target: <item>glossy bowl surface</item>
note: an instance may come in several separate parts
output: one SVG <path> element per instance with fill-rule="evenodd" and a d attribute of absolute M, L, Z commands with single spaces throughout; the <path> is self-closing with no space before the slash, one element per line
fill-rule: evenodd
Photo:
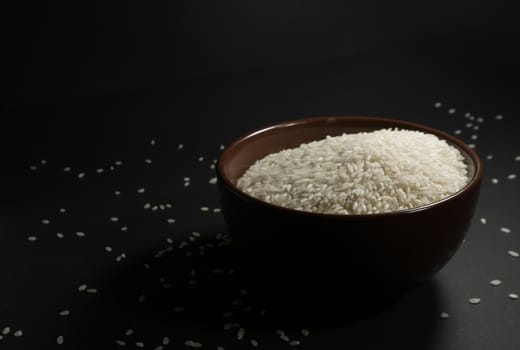
<path fill-rule="evenodd" d="M 400 120 L 370 117 L 316 117 L 292 121 L 266 127 L 246 134 L 228 146 L 220 155 L 217 166 L 218 184 L 223 215 L 233 239 L 235 257 L 246 281 L 266 295 L 283 300 L 311 299 L 334 303 L 340 301 L 359 302 L 397 296 L 411 286 L 430 278 L 445 265 L 454 254 L 466 235 L 477 202 L 482 174 L 482 163 L 475 151 L 454 136 L 426 126 Z M 388 213 L 360 215 L 339 215 L 304 212 L 273 205 L 249 196 L 236 187 L 236 182 L 253 163 L 267 155 L 284 149 L 297 147 L 303 143 L 343 134 L 377 130 L 383 128 L 394 128 L 416 130 L 434 134 L 458 149 L 463 155 L 468 168 L 469 181 L 461 190 L 446 198 L 422 207 Z"/>

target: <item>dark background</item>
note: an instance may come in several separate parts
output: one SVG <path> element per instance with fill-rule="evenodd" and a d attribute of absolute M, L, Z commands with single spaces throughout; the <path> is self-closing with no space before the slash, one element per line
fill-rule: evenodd
<path fill-rule="evenodd" d="M 307 1 L 303 0 L 275 1 L 143 1 L 96 1 L 14 2 L 7 7 L 7 33 L 3 52 L 9 63 L 4 66 L 8 79 L 2 79 L 7 91 L 3 96 L 2 105 L 11 106 L 21 103 L 45 102 L 80 96 L 89 96 L 185 79 L 290 66 L 350 57 L 369 52 L 385 61 L 385 49 L 423 45 L 435 45 L 438 40 L 455 40 L 478 51 L 468 53 L 466 65 L 493 57 L 508 73 L 517 72 L 518 51 L 517 13 L 507 0 L 490 1 L 450 0 L 428 1 Z"/>
<path fill-rule="evenodd" d="M 204 348 L 249 349 L 252 336 L 266 349 L 288 348 L 273 331 L 282 327 L 306 349 L 481 349 L 514 350 L 520 348 L 520 301 L 509 300 L 508 293 L 520 293 L 520 261 L 507 255 L 508 250 L 520 251 L 519 180 L 507 180 L 508 174 L 520 174 L 518 127 L 519 34 L 514 7 L 507 1 L 315 1 L 191 1 L 149 2 L 96 0 L 88 2 L 18 2 L 7 5 L 6 28 L 2 49 L 4 64 L 0 144 L 1 170 L 0 221 L 0 330 L 9 325 L 13 330 L 0 341 L 0 349 L 115 349 L 115 339 L 124 339 L 130 349 L 138 339 L 154 350 L 166 335 L 173 340 L 167 348 L 182 348 L 186 339 L 200 340 Z M 223 219 L 211 210 L 219 205 L 215 186 L 207 183 L 215 174 L 210 166 L 223 146 L 247 131 L 280 121 L 318 115 L 362 115 L 392 117 L 421 123 L 452 133 L 461 129 L 460 139 L 474 144 L 485 165 L 482 193 L 468 237 L 454 258 L 433 280 L 414 289 L 392 304 L 357 316 L 324 314 L 294 323 L 257 315 L 260 307 L 241 294 L 240 280 L 211 272 L 216 268 L 234 268 L 225 247 L 199 257 L 200 245 L 219 242 L 216 235 L 227 232 Z M 246 327 L 246 341 L 236 341 L 236 328 L 224 332 L 221 312 L 233 310 L 231 321 Z M 152 212 L 142 209 L 145 203 L 173 203 L 172 210 Z M 468 125 L 467 113 L 484 118 L 478 131 Z M 178 247 L 195 230 L 202 236 L 183 250 Z M 99 290 L 95 295 L 80 293 L 76 288 L 84 283 Z M 169 245 L 175 248 L 161 260 L 154 256 Z M 481 297 L 481 305 L 469 305 L 468 298 Z M 502 279 L 503 286 L 490 287 L 491 279 Z M 66 337 L 64 346 L 55 345 L 58 334 Z M 310 337 L 300 336 L 300 328 L 310 328 Z M 24 331 L 20 339 L 11 335 L 17 328 Z M 185 306 L 185 312 L 171 312 L 174 306 Z M 123 251 L 127 257 L 119 263 L 114 260 Z M 439 318 L 443 310 L 451 315 L 446 321 Z M 250 314 L 241 308 L 250 304 L 255 308 Z M 66 308 L 72 312 L 67 317 L 57 315 Z M 184 177 L 190 177 L 191 185 L 184 188 Z M 502 226 L 512 229 L 509 235 L 499 230 Z M 136 332 L 131 336 L 123 335 L 129 327 Z M 77 230 L 87 233 L 83 238 L 75 237 Z M 37 242 L 28 242 L 27 236 L 37 236 Z M 120 217 L 117 223 L 110 222 L 110 216 Z M 244 306 L 232 304 L 241 297 Z M 137 301 L 145 293 L 146 303 Z M 175 287 L 166 289 L 163 280 Z M 114 252 L 103 251 L 108 244 Z M 175 224 L 165 222 L 173 216 Z"/>

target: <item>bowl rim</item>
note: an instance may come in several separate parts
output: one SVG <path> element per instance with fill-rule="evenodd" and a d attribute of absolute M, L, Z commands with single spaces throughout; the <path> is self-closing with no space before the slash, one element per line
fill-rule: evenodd
<path fill-rule="evenodd" d="M 465 193 L 479 186 L 482 178 L 483 168 L 483 164 L 477 153 L 463 141 L 447 132 L 417 123 L 398 119 L 367 116 L 336 116 L 326 116 L 308 117 L 272 124 L 249 132 L 242 135 L 225 147 L 218 157 L 216 169 L 218 180 L 236 195 L 249 202 L 259 205 L 291 214 L 305 215 L 324 218 L 361 219 L 367 219 L 386 218 L 390 216 L 403 216 L 425 211 L 440 206 L 461 196 Z M 433 134 L 452 145 L 456 145 L 460 151 L 465 152 L 467 156 L 473 164 L 474 168 L 473 176 L 469 180 L 461 189 L 454 193 L 437 201 L 426 204 L 418 207 L 388 212 L 369 214 L 336 214 L 313 212 L 289 208 L 270 203 L 256 198 L 242 191 L 225 176 L 223 168 L 229 157 L 230 151 L 241 143 L 251 138 L 275 129 L 281 129 L 299 125 L 317 123 L 325 120 L 336 121 L 337 119 L 355 121 L 367 121 L 397 124 L 398 128 L 404 128 L 409 127 L 416 130 Z"/>

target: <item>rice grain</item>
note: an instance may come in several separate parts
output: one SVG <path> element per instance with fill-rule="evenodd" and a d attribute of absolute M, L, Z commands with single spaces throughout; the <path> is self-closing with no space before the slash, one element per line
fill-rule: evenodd
<path fill-rule="evenodd" d="M 303 144 L 296 148 L 284 150 L 267 156 L 253 164 L 237 182 L 237 187 L 255 198 L 280 206 L 298 210 L 332 214 L 370 214 L 403 210 L 419 207 L 442 199 L 460 190 L 468 181 L 467 168 L 462 155 L 457 149 L 434 135 L 417 131 L 384 129 L 377 131 L 343 135 Z"/>

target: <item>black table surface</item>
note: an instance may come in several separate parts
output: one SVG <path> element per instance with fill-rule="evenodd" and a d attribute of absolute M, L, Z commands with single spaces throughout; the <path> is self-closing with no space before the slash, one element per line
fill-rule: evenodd
<path fill-rule="evenodd" d="M 511 179 L 510 174 L 520 174 L 520 148 L 515 117 L 520 111 L 513 79 L 492 52 L 482 56 L 479 50 L 456 49 L 451 45 L 388 50 L 384 56 L 376 52 L 348 59 L 263 72 L 236 74 L 100 96 L 15 108 L 5 117 L 2 132 L 2 195 L 0 215 L 0 315 L 1 349 L 96 349 L 135 348 L 138 341 L 148 349 L 186 348 L 185 341 L 200 342 L 203 349 L 246 349 L 254 347 L 250 340 L 256 339 L 259 348 L 282 349 L 295 346 L 304 349 L 520 349 L 520 300 L 511 299 L 510 293 L 520 294 L 520 260 L 507 253 L 520 250 L 519 179 Z M 251 303 L 234 274 L 234 263 L 227 254 L 229 247 L 225 224 L 220 213 L 216 186 L 209 181 L 216 175 L 213 166 L 222 146 L 250 130 L 276 122 L 317 115 L 361 115 L 390 117 L 417 122 L 453 133 L 461 129 L 460 139 L 475 145 L 485 167 L 480 200 L 467 239 L 452 260 L 431 280 L 381 309 L 354 317 L 323 312 L 312 320 L 291 323 L 270 316 L 268 307 Z M 281 329 L 292 340 L 300 341 L 292 346 L 274 332 Z M 239 327 L 246 331 L 242 341 L 236 338 Z M 469 304 L 469 298 L 481 298 L 480 305 Z M 501 279 L 501 286 L 490 286 L 490 280 Z M 63 336 L 63 345 L 56 344 L 58 336 Z M 439 317 L 445 311 L 450 318 Z"/>

